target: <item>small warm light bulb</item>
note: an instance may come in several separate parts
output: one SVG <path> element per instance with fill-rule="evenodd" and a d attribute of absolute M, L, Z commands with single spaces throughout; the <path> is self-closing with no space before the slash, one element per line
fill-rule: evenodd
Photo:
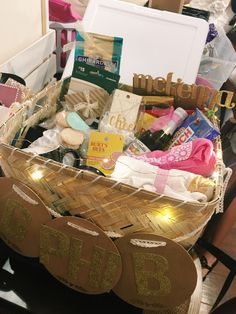
<path fill-rule="evenodd" d="M 37 170 L 35 171 L 31 174 L 32 179 L 36 181 L 41 179 L 43 176 L 42 171 Z"/>
<path fill-rule="evenodd" d="M 109 161 L 109 159 L 108 158 L 104 158 L 103 161 L 103 163 L 108 163 Z"/>
<path fill-rule="evenodd" d="M 169 213 L 165 213 L 164 215 L 163 213 L 162 219 L 168 222 L 171 221 L 171 217 L 172 218 L 170 214 Z"/>
<path fill-rule="evenodd" d="M 173 216 L 171 212 L 172 211 L 171 207 L 167 206 L 167 207 L 162 208 L 162 210 L 157 213 L 155 214 L 157 215 L 155 215 L 158 220 L 160 219 L 166 222 L 169 222 L 174 221 Z"/>
<path fill-rule="evenodd" d="M 219 177 L 219 173 L 216 171 L 212 173 L 211 177 L 214 181 L 215 180 Z"/>
<path fill-rule="evenodd" d="M 216 153 L 217 159 L 222 159 L 222 152 L 219 150 L 217 150 Z"/>

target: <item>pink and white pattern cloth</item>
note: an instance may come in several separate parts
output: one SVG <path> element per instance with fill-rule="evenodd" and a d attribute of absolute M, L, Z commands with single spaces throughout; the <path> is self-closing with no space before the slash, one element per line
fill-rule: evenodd
<path fill-rule="evenodd" d="M 157 166 L 162 169 L 168 169 L 166 170 L 175 169 L 183 170 L 187 171 L 204 176 L 210 176 L 214 172 L 217 160 L 214 150 L 213 144 L 210 140 L 202 138 L 197 138 L 193 140 L 193 141 L 176 146 L 166 151 L 162 151 L 158 150 L 146 153 L 139 156 L 135 156 L 136 159 L 142 160 L 150 164 Z"/>
<path fill-rule="evenodd" d="M 114 170 L 111 175 L 111 178 L 118 181 L 135 187 L 140 189 L 144 189 L 149 191 L 185 201 L 198 202 L 206 202 L 212 199 L 214 187 L 212 180 L 186 171 L 173 169 L 171 170 L 165 170 L 141 160 L 138 160 L 133 157 L 127 156 L 120 156 L 116 162 Z"/>

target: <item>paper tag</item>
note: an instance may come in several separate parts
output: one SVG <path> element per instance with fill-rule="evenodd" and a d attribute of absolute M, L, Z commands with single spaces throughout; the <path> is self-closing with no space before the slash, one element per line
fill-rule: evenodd
<path fill-rule="evenodd" d="M 73 41 L 74 42 L 70 42 L 64 45 L 63 48 L 63 52 L 66 52 L 72 50 L 75 46 L 75 42 Z"/>
<path fill-rule="evenodd" d="M 117 153 L 123 153 L 124 139 L 123 135 L 107 133 L 99 132 L 92 132 L 90 136 L 87 154 L 87 165 L 99 169 L 102 173 L 107 174 L 111 174 L 115 165 L 117 157 Z"/>
<path fill-rule="evenodd" d="M 108 123 L 114 128 L 119 130 L 132 131 L 134 130 L 139 110 L 140 105 L 142 100 L 142 97 L 128 92 L 116 89 L 113 94 L 112 102 L 108 117 Z"/>
<path fill-rule="evenodd" d="M 4 124 L 9 118 L 11 115 L 11 109 L 3 106 L 0 106 L 0 126 Z"/>

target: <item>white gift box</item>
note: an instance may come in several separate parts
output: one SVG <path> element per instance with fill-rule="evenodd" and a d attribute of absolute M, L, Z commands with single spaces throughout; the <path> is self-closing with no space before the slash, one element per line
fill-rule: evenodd
<path fill-rule="evenodd" d="M 0 30 L 0 38 L 3 38 L 4 43 L 0 57 L 0 72 L 6 72 L 15 74 L 23 78 L 26 82 L 27 86 L 36 92 L 42 89 L 42 88 L 53 76 L 56 72 L 56 58 L 53 53 L 55 49 L 55 31 L 49 30 L 48 21 L 48 0 L 26 0 L 22 1 L 16 0 L 8 0 L 1 9 L 0 13 L 1 23 L 2 21 L 4 26 Z"/>

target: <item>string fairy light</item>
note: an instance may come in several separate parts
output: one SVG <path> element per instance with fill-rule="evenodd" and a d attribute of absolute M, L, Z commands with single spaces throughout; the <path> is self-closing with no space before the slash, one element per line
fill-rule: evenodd
<path fill-rule="evenodd" d="M 36 181 L 41 180 L 39 179 L 43 178 L 43 172 L 40 170 L 35 170 L 35 171 L 30 174 L 32 175 L 30 175 L 33 180 Z"/>
<path fill-rule="evenodd" d="M 164 213 L 161 218 L 165 221 L 167 222 L 171 222 L 173 219 L 169 213 Z"/>
<path fill-rule="evenodd" d="M 175 222 L 175 220 L 172 213 L 173 208 L 169 205 L 166 206 L 158 209 L 161 211 L 156 212 L 154 215 L 154 216 L 156 219 L 160 219 L 166 222 L 167 223 L 171 223 Z"/>

